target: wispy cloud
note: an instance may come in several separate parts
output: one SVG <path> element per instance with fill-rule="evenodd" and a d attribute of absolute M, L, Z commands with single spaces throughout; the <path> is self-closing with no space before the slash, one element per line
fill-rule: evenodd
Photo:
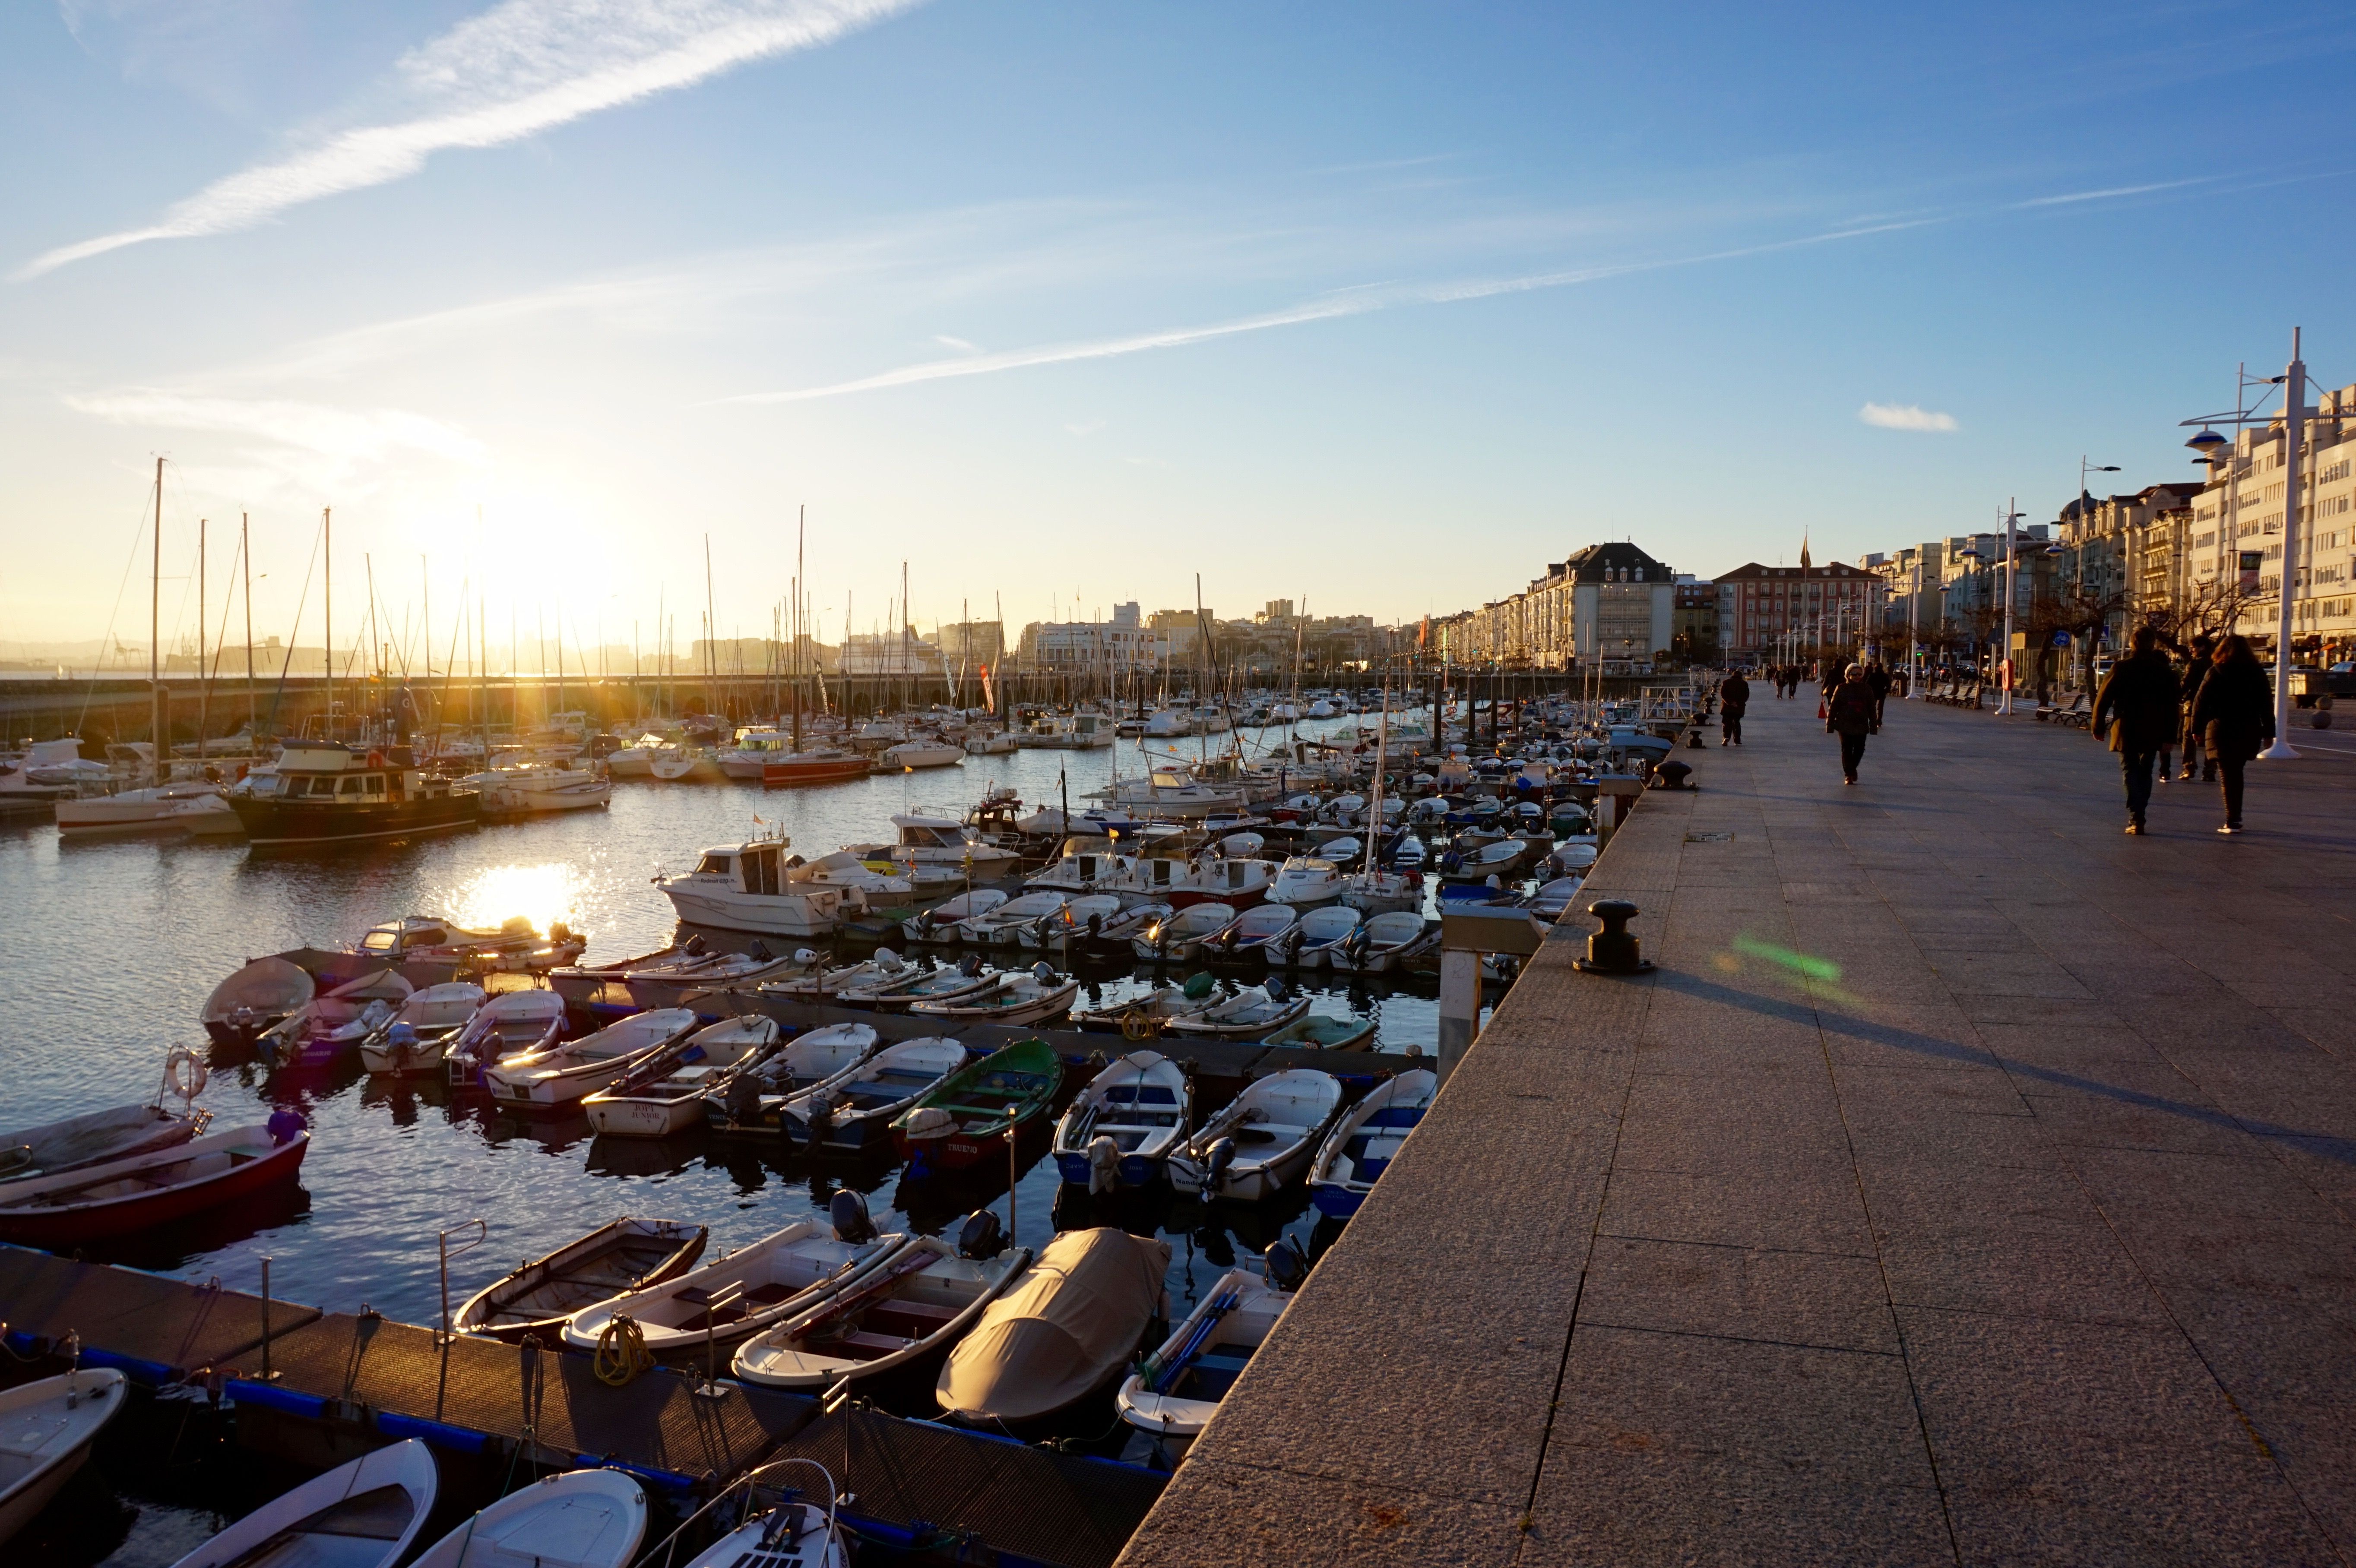
<path fill-rule="evenodd" d="M 1869 401 L 1860 408 L 1857 417 L 1864 423 L 1879 428 L 1921 432 L 1953 432 L 1960 427 L 1952 414 L 1927 410 L 1913 404 L 1889 404 Z"/>
<path fill-rule="evenodd" d="M 949 335 L 935 335 L 934 341 L 943 346 L 969 354 L 980 352 L 978 346 L 968 340 Z"/>
<path fill-rule="evenodd" d="M 2035 208 L 2097 201 L 2179 189 L 2211 183 L 2218 177 L 2214 176 L 2066 193 L 2027 199 L 2015 204 L 2019 208 Z"/>
<path fill-rule="evenodd" d="M 434 152 L 509 144 L 594 113 L 693 84 L 742 64 L 825 43 L 852 29 L 908 8 L 917 0 L 701 0 L 680 5 L 658 0 L 505 0 L 400 59 L 393 95 L 404 112 L 334 133 L 316 145 L 225 177 L 171 208 L 158 222 L 50 250 L 19 269 L 19 279 L 142 241 L 222 233 L 252 227 L 300 204 L 403 178 L 418 171 Z"/>
<path fill-rule="evenodd" d="M 487 457 L 481 443 L 456 428 L 426 416 L 399 409 L 351 409 L 293 400 L 234 399 L 153 389 L 134 389 L 100 394 L 68 396 L 66 402 L 77 411 L 122 424 L 243 434 L 329 457 L 346 460 L 381 460 L 398 453 L 423 453 L 468 464 L 480 464 Z"/>

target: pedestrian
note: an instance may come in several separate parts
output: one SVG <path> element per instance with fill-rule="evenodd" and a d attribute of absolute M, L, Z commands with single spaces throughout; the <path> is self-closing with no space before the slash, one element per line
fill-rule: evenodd
<path fill-rule="evenodd" d="M 1886 701 L 1893 685 L 1890 671 L 1877 659 L 1868 666 L 1868 682 L 1874 694 L 1875 709 L 1874 717 L 1877 727 L 1883 721 Z"/>
<path fill-rule="evenodd" d="M 2244 636 L 2231 634 L 2218 645 L 2197 698 L 2192 721 L 2221 782 L 2226 819 L 2217 831 L 2230 835 L 2244 832 L 2243 816 L 2245 766 L 2275 735 L 2273 688 L 2264 667 L 2258 662 Z"/>
<path fill-rule="evenodd" d="M 2151 795 L 2155 757 L 2167 746 L 2178 722 L 2179 683 L 2171 663 L 2158 648 L 2158 629 L 2146 624 L 2132 633 L 2130 656 L 2115 665 L 2106 677 L 2094 702 L 2091 723 L 2099 732 L 2107 727 L 2110 749 L 2120 755 L 2129 818 L 2126 833 L 2139 836 L 2146 832 L 2146 815 Z"/>
<path fill-rule="evenodd" d="M 2193 779 L 2197 762 L 2201 766 L 2203 782 L 2216 782 L 2216 764 L 2205 758 L 2201 735 L 2191 720 L 2201 687 L 2213 668 L 2214 638 L 2209 633 L 2200 633 L 2192 640 L 2190 663 L 2183 680 L 2179 701 L 2182 729 L 2183 770 L 2180 777 L 2187 781 Z"/>
<path fill-rule="evenodd" d="M 1741 725 L 1750 695 L 1749 686 L 1740 669 L 1737 667 L 1720 682 L 1718 692 L 1721 709 L 1721 746 L 1741 743 Z"/>
<path fill-rule="evenodd" d="M 1826 700 L 1826 731 L 1838 734 L 1845 784 L 1855 785 L 1868 735 L 1878 730 L 1871 689 L 1863 666 L 1851 664 Z"/>

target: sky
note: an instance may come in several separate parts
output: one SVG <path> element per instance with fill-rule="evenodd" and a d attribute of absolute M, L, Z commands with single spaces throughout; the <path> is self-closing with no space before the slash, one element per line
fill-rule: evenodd
<path fill-rule="evenodd" d="M 827 642 L 896 616 L 905 561 L 912 620 L 1093 618 L 1123 601 L 1246 614 L 1272 598 L 1394 622 L 1502 598 L 1586 543 L 1630 538 L 1683 573 L 1887 549 L 2060 507 L 2089 457 L 2123 490 L 2193 475 L 2178 421 L 2233 405 L 2237 365 L 2279 373 L 2296 325 L 2320 385 L 2356 383 L 2356 328 L 2340 279 L 2356 229 L 2356 149 L 2340 127 L 2356 13 L 2319 4 L 1856 5 L 997 5 L 964 0 L 59 0 L 0 8 L 0 643 L 146 635 L 153 462 L 162 455 L 165 643 L 192 635 L 200 518 L 215 636 L 240 517 L 249 518 L 256 634 L 319 637 L 318 521 L 333 507 L 337 641 L 367 609 L 448 645 L 462 601 L 491 634 L 562 624 L 570 642 L 690 641 L 711 597 L 723 635 L 763 635 L 787 597 L 805 510 L 808 608 Z"/>

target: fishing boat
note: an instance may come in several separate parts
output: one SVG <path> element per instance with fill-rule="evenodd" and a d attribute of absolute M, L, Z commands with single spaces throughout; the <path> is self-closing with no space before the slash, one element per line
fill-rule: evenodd
<path fill-rule="evenodd" d="M 285 1116 L 294 1124 L 276 1135 L 270 1125 L 257 1124 L 209 1133 L 176 1146 L 61 1172 L 0 1184 L 0 1240 L 38 1247 L 73 1246 L 146 1231 L 293 1180 L 308 1147 L 308 1134 L 300 1129 L 300 1117 Z"/>
<path fill-rule="evenodd" d="M 1208 972 L 1198 972 L 1183 982 L 1161 986 L 1147 993 L 1089 1010 L 1073 1013 L 1072 1025 L 1086 1031 L 1120 1032 L 1132 1039 L 1145 1039 L 1160 1033 L 1173 1019 L 1203 1011 L 1217 1000 L 1215 979 Z"/>
<path fill-rule="evenodd" d="M 0 1546 L 28 1523 L 82 1466 L 98 1434 L 127 1405 L 128 1381 L 122 1371 L 109 1368 L 76 1369 L 68 1373 L 25 1383 L 0 1393 Z"/>
<path fill-rule="evenodd" d="M 1007 1137 L 1037 1122 L 1048 1110 L 1063 1080 L 1063 1063 L 1053 1048 L 1041 1040 L 1019 1041 L 948 1076 L 890 1125 L 899 1154 L 927 1174 L 966 1167 L 993 1156 L 1004 1157 Z"/>
<path fill-rule="evenodd" d="M 1202 942 L 1225 931 L 1237 918 L 1234 907 L 1219 902 L 1202 902 L 1176 912 L 1170 918 L 1141 931 L 1131 941 L 1135 956 L 1153 963 L 1183 963 L 1194 957 Z"/>
<path fill-rule="evenodd" d="M 481 1080 L 496 1103 L 519 1111 L 568 1110 L 587 1095 L 674 1050 L 701 1022 L 691 1008 L 671 1008 L 634 1015 L 584 1037 L 536 1052 L 507 1057 L 482 1069 Z"/>
<path fill-rule="evenodd" d="M 1175 1463 L 1210 1420 L 1256 1350 L 1271 1331 L 1293 1297 L 1257 1275 L 1239 1269 L 1223 1274 L 1194 1309 L 1124 1382 L 1116 1396 L 1116 1408 L 1126 1424 L 1160 1440 L 1162 1460 Z"/>
<path fill-rule="evenodd" d="M 1336 954 L 1333 967 L 1363 974 L 1387 974 L 1425 952 L 1438 948 L 1440 933 L 1436 924 L 1428 927 L 1420 912 L 1396 911 L 1375 915 L 1360 926 L 1355 940 L 1347 949 Z"/>
<path fill-rule="evenodd" d="M 1373 1018 L 1359 1019 L 1340 1018 L 1310 1012 L 1266 1036 L 1261 1043 L 1273 1048 L 1295 1048 L 1350 1051 L 1371 1049 L 1377 1027 Z"/>
<path fill-rule="evenodd" d="M 894 1147 L 893 1123 L 968 1063 L 966 1048 L 950 1038 L 929 1037 L 899 1041 L 783 1100 L 772 1115 L 792 1147 L 840 1154 L 865 1154 Z"/>
<path fill-rule="evenodd" d="M 1000 1235 L 995 1215 L 984 1212 L 987 1225 L 968 1224 L 991 1249 L 988 1256 L 935 1237 L 918 1237 L 906 1250 L 856 1287 L 742 1344 L 733 1362 L 734 1374 L 743 1381 L 766 1387 L 814 1392 L 873 1381 L 898 1372 L 921 1371 L 957 1342 L 1033 1260 L 1029 1247 L 995 1249 Z"/>
<path fill-rule="evenodd" d="M 1055 1018 L 1068 1011 L 1079 990 L 1079 982 L 1060 976 L 1044 961 L 1028 970 L 1003 972 L 990 976 L 983 987 L 962 995 L 916 1001 L 906 1008 L 908 1014 L 962 1027 L 977 1024 L 1032 1025 Z"/>
<path fill-rule="evenodd" d="M 486 1002 L 484 988 L 470 982 L 451 982 L 420 988 L 402 1002 L 388 1022 L 361 1040 L 359 1048 L 362 1069 L 370 1074 L 393 1076 L 440 1072 L 445 1051 Z"/>
<path fill-rule="evenodd" d="M 306 1482 L 248 1514 L 178 1561 L 173 1568 L 390 1568 L 403 1559 L 428 1520 L 438 1491 L 438 1468 L 427 1444 L 412 1437 L 376 1450 Z"/>
<path fill-rule="evenodd" d="M 730 1073 L 706 1090 L 702 1113 L 714 1134 L 777 1136 L 789 1100 L 853 1072 L 875 1051 L 880 1036 L 873 1025 L 847 1022 L 798 1033 L 776 1051 Z"/>
<path fill-rule="evenodd" d="M 1307 970 L 1332 965 L 1354 940 L 1362 917 L 1357 910 L 1335 903 L 1312 911 L 1301 918 L 1299 938 L 1292 950 L 1291 965 Z"/>
<path fill-rule="evenodd" d="M 1270 901 L 1306 910 L 1333 902 L 1341 897 L 1344 876 L 1333 861 L 1316 856 L 1295 856 L 1284 861 L 1266 895 Z"/>
<path fill-rule="evenodd" d="M 689 1273 L 584 1308 L 568 1320 L 562 1333 L 566 1343 L 575 1349 L 594 1350 L 615 1319 L 626 1317 L 637 1326 L 647 1350 L 659 1358 L 687 1359 L 708 1350 L 726 1351 L 744 1339 L 829 1298 L 906 1247 L 909 1237 L 896 1233 L 876 1237 L 871 1231 L 855 1242 L 843 1239 L 834 1228 L 804 1219 Z"/>
<path fill-rule="evenodd" d="M 1253 1038 L 1278 1029 L 1306 1014 L 1310 1005 L 1308 997 L 1290 993 L 1280 980 L 1271 977 L 1261 986 L 1247 987 L 1201 1011 L 1170 1020 L 1169 1029 L 1182 1035 L 1237 1039 Z"/>
<path fill-rule="evenodd" d="M 664 1057 L 659 1076 L 634 1077 L 587 1095 L 581 1104 L 594 1132 L 619 1136 L 662 1137 L 706 1125 L 705 1097 L 720 1080 L 756 1061 L 777 1047 L 779 1026 L 773 1019 L 756 1015 L 729 1019 L 706 1026 L 689 1036 L 680 1050 Z"/>
<path fill-rule="evenodd" d="M 902 973 L 854 987 L 837 990 L 833 999 L 837 1006 L 872 1008 L 886 1012 L 907 1011 L 918 1003 L 954 999 L 969 996 L 989 988 L 996 977 L 984 973 L 980 956 L 969 955 L 959 965 L 925 970 L 907 965 Z"/>
<path fill-rule="evenodd" d="M 285 958 L 267 957 L 250 961 L 216 987 L 200 1010 L 199 1020 L 208 1036 L 217 1044 L 230 1047 L 250 1047 L 259 1036 L 311 1001 L 316 994 L 316 983 L 307 972 Z"/>
<path fill-rule="evenodd" d="M 863 753 L 832 747 L 817 747 L 800 752 L 771 756 L 763 761 L 758 776 L 765 788 L 806 787 L 864 778 L 873 769 Z"/>
<path fill-rule="evenodd" d="M 308 1065 L 329 1061 L 384 1027 L 416 990 L 408 980 L 391 969 L 364 974 L 318 997 L 257 1037 L 256 1046 L 278 1065 Z"/>
<path fill-rule="evenodd" d="M 1052 1151 L 1063 1180 L 1096 1191 L 1110 1190 L 1117 1185 L 1142 1187 L 1161 1177 L 1166 1156 L 1185 1136 L 1193 1113 L 1193 1079 L 1183 1065 L 1151 1051 L 1136 1051 L 1103 1067 L 1074 1100 L 1057 1125 Z"/>
<path fill-rule="evenodd" d="M 191 1111 L 167 1112 L 157 1102 L 112 1108 L 0 1134 L 0 1183 L 50 1176 L 184 1145 L 203 1130 L 210 1113 Z"/>
<path fill-rule="evenodd" d="M 1027 949 L 1067 955 L 1076 947 L 1084 947 L 1094 933 L 1101 933 L 1108 923 L 1118 920 L 1121 913 L 1121 899 L 1114 893 L 1093 893 L 1073 898 L 1058 912 L 1044 921 L 1016 929 L 1018 944 Z"/>
<path fill-rule="evenodd" d="M 782 836 L 705 849 L 693 870 L 657 877 L 654 884 L 670 900 L 680 919 L 691 924 L 794 937 L 824 936 L 835 929 L 851 894 L 845 890 L 816 883 L 790 884 L 781 859 L 791 841 Z"/>
<path fill-rule="evenodd" d="M 966 923 L 997 909 L 1008 901 L 1009 894 L 999 889 L 979 889 L 956 895 L 904 921 L 899 928 L 902 938 L 910 943 L 957 946 L 966 941 Z"/>
<path fill-rule="evenodd" d="M 626 1568 L 643 1539 L 648 1519 L 648 1501 L 637 1480 L 616 1468 L 584 1468 L 543 1477 L 469 1517 L 414 1561 L 409 1568 Z"/>
<path fill-rule="evenodd" d="M 1167 1162 L 1173 1189 L 1249 1202 L 1271 1197 L 1302 1176 L 1317 1151 L 1319 1141 L 1342 1104 L 1344 1088 L 1333 1075 L 1312 1069 L 1290 1069 L 1253 1081 L 1215 1115 L 1203 1123 Z"/>
<path fill-rule="evenodd" d="M 575 961 L 586 946 L 587 938 L 560 923 L 552 923 L 545 939 L 527 916 L 510 917 L 495 931 L 469 930 L 444 920 L 417 914 L 373 926 L 347 950 L 353 955 L 382 965 L 421 961 L 461 965 L 475 970 L 541 971 Z"/>
<path fill-rule="evenodd" d="M 304 741 L 283 749 L 269 789 L 232 796 L 230 801 L 255 848 L 303 847 L 409 838 L 475 827 L 482 818 L 479 795 L 419 771 L 406 746 L 363 752 L 332 741 Z"/>
<path fill-rule="evenodd" d="M 1202 944 L 1202 955 L 1209 962 L 1282 964 L 1297 936 L 1300 912 L 1290 905 L 1263 903 L 1244 912 L 1234 923 Z"/>
<path fill-rule="evenodd" d="M 1107 1227 L 1057 1234 L 1017 1283 L 987 1307 L 975 1326 L 950 1352 L 935 1383 L 936 1403 L 948 1421 L 1002 1434 L 1037 1426 L 1112 1385 L 1123 1375 L 1151 1323 L 1162 1311 L 1170 1243 Z"/>
<path fill-rule="evenodd" d="M 455 1085 L 478 1083 L 484 1068 L 515 1057 L 545 1053 L 562 1039 L 567 1021 L 564 999 L 553 991 L 524 990 L 501 993 L 489 998 L 457 1036 L 444 1047 L 443 1059 L 447 1080 Z"/>
<path fill-rule="evenodd" d="M 1017 944 L 1022 927 L 1054 918 L 1070 900 L 1071 894 L 1058 890 L 1024 893 L 964 922 L 965 940 L 969 944 L 987 947 Z"/>
<path fill-rule="evenodd" d="M 708 952 L 688 960 L 627 971 L 620 980 L 633 1005 L 645 1009 L 680 1007 L 694 995 L 794 978 L 815 971 L 821 962 L 818 955 L 805 948 L 780 958 L 756 940 L 745 953 Z"/>
<path fill-rule="evenodd" d="M 1317 1154 L 1309 1172 L 1312 1200 L 1321 1213 L 1345 1219 L 1356 1211 L 1374 1185 L 1429 1108 L 1438 1091 L 1438 1075 L 1425 1069 L 1406 1072 L 1376 1087 L 1342 1117 Z"/>
<path fill-rule="evenodd" d="M 957 870 L 970 878 L 992 880 L 1012 871 L 1019 863 L 1021 855 L 1016 850 L 985 841 L 977 829 L 955 817 L 913 813 L 894 815 L 891 820 L 896 831 L 896 842 L 891 847 L 890 859 L 907 864 L 930 866 Z"/>
<path fill-rule="evenodd" d="M 837 1494 L 831 1475 L 815 1461 L 798 1457 L 773 1461 L 750 1473 L 740 1484 L 755 1493 L 758 1477 L 771 1469 L 802 1465 L 828 1477 L 828 1499 L 823 1506 L 788 1495 L 771 1508 L 734 1529 L 685 1564 L 683 1568 L 850 1568 L 851 1557 L 835 1516 Z"/>
<path fill-rule="evenodd" d="M 923 973 L 889 947 L 877 947 L 872 957 L 856 964 L 810 968 L 792 977 L 769 980 L 756 985 L 755 990 L 762 996 L 788 997 L 806 1002 L 829 1002 L 846 990 L 854 990 Z"/>
<path fill-rule="evenodd" d="M 452 1317 L 457 1332 L 510 1341 L 557 1342 L 564 1321 L 580 1310 L 613 1297 L 679 1276 L 693 1266 L 708 1242 L 708 1227 L 678 1221 L 625 1216 L 595 1229 L 540 1259 L 528 1261 L 470 1297 Z"/>

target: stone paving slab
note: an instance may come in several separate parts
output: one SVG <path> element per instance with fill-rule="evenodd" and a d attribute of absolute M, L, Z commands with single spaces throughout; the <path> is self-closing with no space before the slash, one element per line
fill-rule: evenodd
<path fill-rule="evenodd" d="M 2115 759 L 2081 731 L 1899 703 L 1850 789 L 1809 703 L 1754 706 L 1742 748 L 1688 752 L 1700 790 L 1647 796 L 1599 862 L 1588 895 L 1631 897 L 1654 974 L 1631 981 L 1578 974 L 1576 914 L 1529 964 L 1390 1172 L 1321 1264 L 1124 1554 L 1124 1563 L 2345 1563 L 2356 1558 L 2356 756 L 2254 766 L 2245 837 L 2221 837 L 2215 790 L 2172 783 L 2155 795 L 2151 836 L 2126 837 Z"/>

